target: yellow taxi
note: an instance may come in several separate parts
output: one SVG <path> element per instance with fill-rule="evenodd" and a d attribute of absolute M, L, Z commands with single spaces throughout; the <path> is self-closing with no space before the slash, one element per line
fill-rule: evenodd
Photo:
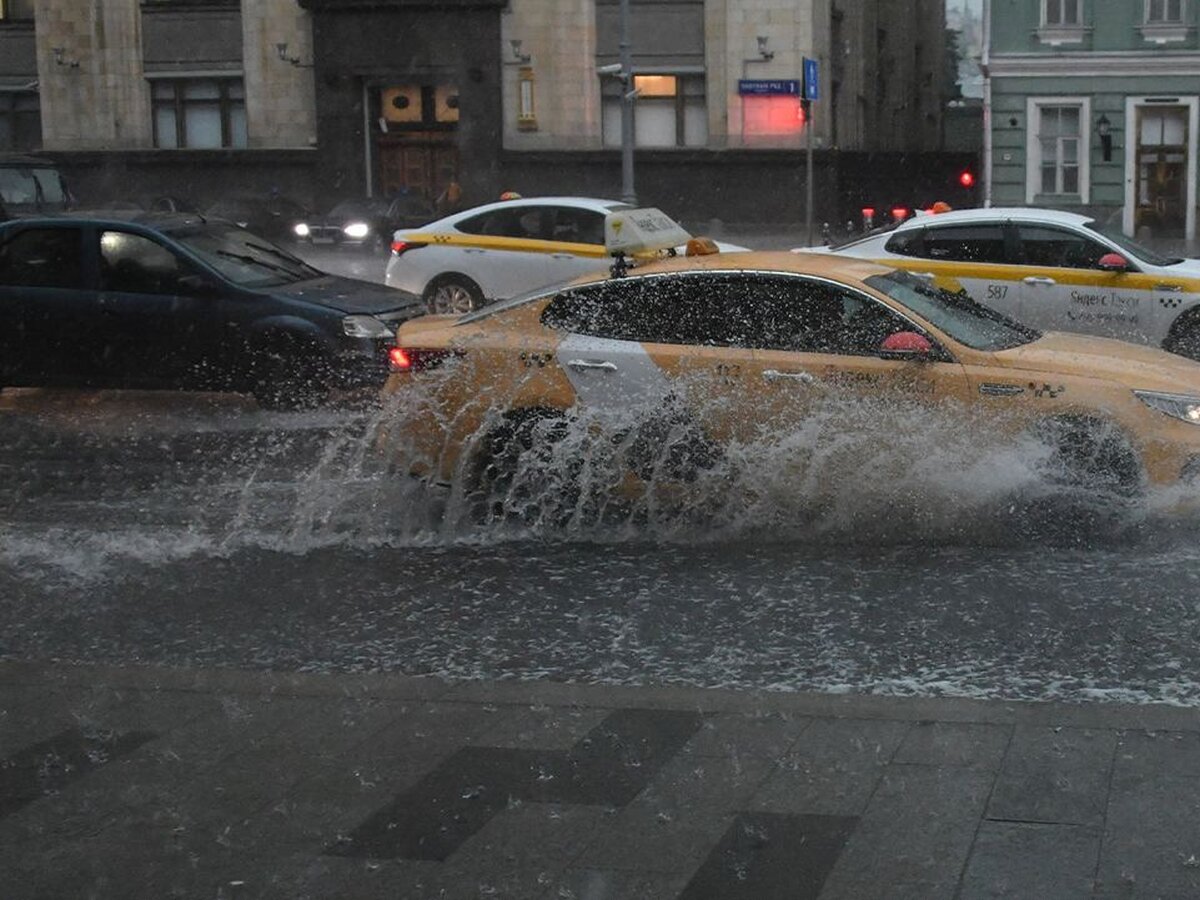
<path fill-rule="evenodd" d="M 1034 433 L 1048 442 L 1053 470 L 1065 480 L 1123 492 L 1189 481 L 1200 468 L 1200 365 L 1163 351 L 1102 338 L 1034 330 L 957 293 L 946 292 L 907 272 L 837 255 L 749 252 L 660 259 L 626 269 L 623 253 L 649 252 L 678 243 L 680 235 L 639 228 L 636 210 L 609 215 L 606 235 L 619 260 L 612 275 L 587 278 L 461 316 L 439 315 L 416 318 L 400 325 L 386 389 L 401 414 L 389 434 L 405 443 L 405 468 L 434 481 L 464 484 L 467 491 L 489 491 L 524 455 L 560 438 L 572 418 L 588 412 L 590 427 L 603 428 L 608 413 L 617 431 L 629 426 L 628 410 L 641 408 L 642 453 L 629 454 L 630 477 L 646 479 L 645 461 L 669 435 L 686 435 L 689 446 L 667 468 L 681 477 L 722 453 L 722 448 L 767 432 L 800 427 L 812 408 L 831 397 L 960 409 L 971 426 L 1012 437 Z M 918 417 L 907 420 L 912 429 L 928 424 Z M 419 393 L 422 403 L 401 402 Z"/>

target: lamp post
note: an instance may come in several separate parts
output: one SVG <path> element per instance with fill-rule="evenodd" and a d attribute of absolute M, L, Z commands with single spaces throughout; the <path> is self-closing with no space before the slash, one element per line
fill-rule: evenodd
<path fill-rule="evenodd" d="M 1102 157 L 1105 162 L 1111 161 L 1112 155 L 1112 146 L 1111 123 L 1103 112 L 1097 122 L 1097 133 L 1101 141 Z"/>
<path fill-rule="evenodd" d="M 632 50 L 630 40 L 630 0 L 620 0 L 619 15 L 619 56 L 621 72 L 622 90 L 621 124 L 622 132 L 622 201 L 636 207 L 636 195 L 634 181 L 634 136 L 633 132 L 635 91 L 633 86 L 632 63 Z"/>

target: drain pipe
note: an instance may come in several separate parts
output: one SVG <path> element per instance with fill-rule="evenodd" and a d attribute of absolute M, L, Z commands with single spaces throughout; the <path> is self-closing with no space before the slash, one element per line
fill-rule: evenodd
<path fill-rule="evenodd" d="M 982 50 L 980 64 L 980 68 L 983 79 L 983 113 L 982 117 L 983 143 L 984 207 L 991 208 L 993 200 L 993 150 L 992 127 L 992 96 L 990 67 L 991 13 L 991 0 L 983 0 Z"/>

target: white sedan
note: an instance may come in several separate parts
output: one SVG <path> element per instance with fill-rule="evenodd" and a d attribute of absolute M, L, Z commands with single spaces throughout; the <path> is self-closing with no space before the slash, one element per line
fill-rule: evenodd
<path fill-rule="evenodd" d="M 386 272 L 386 285 L 421 295 L 432 313 L 466 312 L 495 300 L 509 298 L 545 286 L 604 270 L 608 265 L 604 227 L 606 214 L 634 208 L 618 201 L 575 197 L 532 197 L 489 204 L 458 213 L 416 229 L 395 231 Z M 717 243 L 721 251 L 745 250 L 737 245 Z"/>
<path fill-rule="evenodd" d="M 911 218 L 893 229 L 820 250 L 874 260 L 903 269 L 953 291 L 965 291 L 977 301 L 1039 329 L 1077 332 L 1144 343 L 1194 358 L 1200 358 L 1200 261 L 1168 256 L 1143 247 L 1085 215 L 1039 208 L 986 208 L 950 212 Z"/>

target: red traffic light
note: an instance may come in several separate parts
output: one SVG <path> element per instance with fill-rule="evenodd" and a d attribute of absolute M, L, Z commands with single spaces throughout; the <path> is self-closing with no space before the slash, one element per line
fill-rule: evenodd
<path fill-rule="evenodd" d="M 974 186 L 975 182 L 975 175 L 969 170 L 963 170 L 958 179 L 961 186 L 965 188 L 970 188 Z"/>

